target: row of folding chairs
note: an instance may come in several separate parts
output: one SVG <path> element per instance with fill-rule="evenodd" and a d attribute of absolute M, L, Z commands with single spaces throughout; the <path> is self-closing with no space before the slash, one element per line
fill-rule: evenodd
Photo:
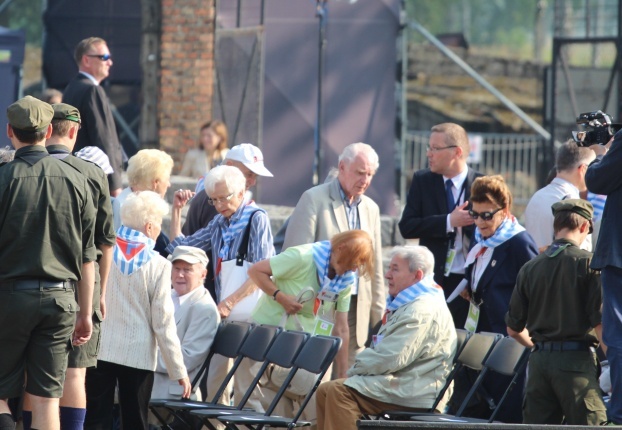
<path fill-rule="evenodd" d="M 428 412 L 414 413 L 410 411 L 385 411 L 376 416 L 377 419 L 432 422 L 480 423 L 493 422 L 501 406 L 515 385 L 517 380 L 525 369 L 530 351 L 511 337 L 505 337 L 496 333 L 473 333 L 458 329 L 457 331 L 458 345 L 453 368 L 448 377 L 446 383 L 438 395 Z M 472 399 L 481 390 L 484 379 L 496 374 L 511 376 L 511 380 L 498 402 L 488 398 L 491 409 L 491 414 L 488 420 L 462 416 Z M 468 368 L 478 372 L 478 376 L 460 405 L 455 415 L 434 413 L 444 396 L 458 374 Z"/>
<path fill-rule="evenodd" d="M 187 429 L 192 430 L 203 425 L 210 429 L 216 430 L 211 420 L 221 421 L 230 429 L 242 427 L 253 429 L 261 429 L 265 426 L 280 428 L 292 428 L 311 424 L 299 419 L 322 379 L 328 370 L 341 345 L 341 338 L 329 336 L 312 336 L 307 333 L 295 331 L 284 331 L 280 327 L 233 321 L 221 323 L 207 358 L 192 383 L 193 391 L 205 372 L 209 372 L 209 365 L 214 355 L 220 355 L 234 360 L 231 370 L 227 374 L 216 393 L 208 393 L 210 400 L 204 401 L 152 399 L 149 407 L 165 429 L 172 429 L 163 411 L 166 411 L 176 418 L 175 422 Z M 274 399 L 263 414 L 245 408 L 246 403 L 263 375 L 271 364 L 291 369 Z M 315 385 L 303 399 L 294 417 L 282 417 L 272 415 L 275 409 L 295 375 L 301 369 L 317 375 Z M 218 402 L 230 382 L 243 359 L 247 359 L 262 363 L 260 369 L 248 388 L 236 405 L 225 405 Z"/>

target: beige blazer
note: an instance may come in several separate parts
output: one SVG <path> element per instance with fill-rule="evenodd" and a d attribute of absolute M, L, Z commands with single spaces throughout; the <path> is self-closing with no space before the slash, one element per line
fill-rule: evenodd
<path fill-rule="evenodd" d="M 339 183 L 337 179 L 330 182 L 316 186 L 303 193 L 289 221 L 284 241 L 283 250 L 289 247 L 314 242 L 331 239 L 333 235 L 349 230 L 345 207 L 339 191 Z M 382 247 L 380 228 L 380 217 L 378 205 L 366 196 L 362 196 L 361 201 L 358 207 L 361 229 L 367 231 L 372 239 L 375 255 L 375 270 L 370 279 L 360 278 L 357 299 L 357 312 L 356 335 L 357 347 L 363 347 L 368 337 L 369 327 L 374 325 L 381 320 L 386 305 L 386 293 L 383 276 Z"/>
<path fill-rule="evenodd" d="M 192 292 L 190 297 L 175 311 L 175 320 L 177 335 L 180 341 L 183 358 L 190 380 L 193 380 L 207 356 L 214 339 L 220 321 L 220 317 L 215 303 L 207 290 L 201 286 Z M 177 380 L 169 379 L 165 362 L 160 351 L 158 350 L 157 364 L 151 398 L 156 399 L 170 398 L 179 399 L 183 391 Z M 200 394 L 195 387 L 195 393 Z"/>

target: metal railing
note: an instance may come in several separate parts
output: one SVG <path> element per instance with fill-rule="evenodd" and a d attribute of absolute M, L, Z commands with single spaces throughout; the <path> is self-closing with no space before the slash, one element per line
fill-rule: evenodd
<path fill-rule="evenodd" d="M 472 149 L 479 147 L 481 151 L 473 151 L 479 154 L 479 158 L 469 161 L 469 166 L 487 175 L 497 174 L 502 175 L 512 191 L 515 205 L 520 206 L 525 205 L 533 194 L 540 186 L 538 179 L 541 175 L 542 165 L 547 143 L 545 139 L 537 135 L 513 134 L 482 134 L 469 134 L 469 138 L 472 144 Z M 404 204 L 413 172 L 427 167 L 426 147 L 429 141 L 430 131 L 410 131 L 405 136 L 401 162 L 401 200 Z"/>

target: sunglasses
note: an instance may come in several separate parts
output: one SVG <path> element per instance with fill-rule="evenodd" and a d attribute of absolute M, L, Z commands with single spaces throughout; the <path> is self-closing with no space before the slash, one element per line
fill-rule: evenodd
<path fill-rule="evenodd" d="M 479 213 L 472 210 L 468 211 L 469 215 L 476 221 L 478 217 L 480 218 L 484 221 L 488 221 L 492 220 L 495 214 L 505 208 L 499 208 L 491 212 L 483 212 Z"/>
<path fill-rule="evenodd" d="M 86 54 L 87 57 L 99 58 L 102 61 L 107 61 L 111 59 L 111 55 L 109 54 L 98 55 L 96 54 Z"/>

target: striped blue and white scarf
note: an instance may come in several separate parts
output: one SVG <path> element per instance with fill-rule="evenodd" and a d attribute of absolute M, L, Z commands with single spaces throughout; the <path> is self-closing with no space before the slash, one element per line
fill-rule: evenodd
<path fill-rule="evenodd" d="M 392 312 L 403 306 L 412 302 L 419 297 L 428 294 L 437 295 L 444 298 L 444 294 L 441 288 L 439 288 L 433 278 L 433 274 L 425 277 L 417 283 L 408 287 L 400 292 L 394 297 L 387 295 L 386 308 L 387 312 Z"/>
<path fill-rule="evenodd" d="M 117 231 L 116 243 L 113 253 L 113 262 L 123 274 L 130 275 L 148 262 L 158 253 L 154 251 L 155 241 L 149 238 L 141 232 L 122 225 Z"/>
<path fill-rule="evenodd" d="M 337 275 L 332 279 L 328 279 L 328 272 L 330 263 L 331 249 L 330 241 L 313 242 L 312 247 L 313 256 L 321 286 L 321 290 L 329 291 L 338 294 L 349 286 L 355 282 L 356 276 L 354 272 L 349 270 L 342 275 Z"/>
<path fill-rule="evenodd" d="M 247 226 L 251 216 L 256 210 L 261 210 L 253 201 L 249 202 L 245 199 L 235 213 L 230 217 L 228 226 L 224 224 L 221 225 L 222 243 L 218 254 L 221 260 L 224 261 L 228 260 L 229 251 L 236 237 L 242 234 Z"/>
<path fill-rule="evenodd" d="M 473 264 L 477 257 L 484 248 L 494 248 L 502 244 L 517 234 L 525 230 L 518 222 L 514 216 L 510 215 L 500 225 L 492 236 L 486 239 L 482 240 L 482 236 L 478 228 L 476 228 L 474 237 L 477 242 L 469 252 L 466 258 L 465 268 Z"/>

